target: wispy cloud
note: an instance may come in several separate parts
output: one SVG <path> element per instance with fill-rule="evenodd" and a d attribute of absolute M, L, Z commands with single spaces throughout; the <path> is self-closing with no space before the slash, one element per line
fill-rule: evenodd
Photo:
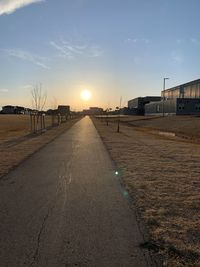
<path fill-rule="evenodd" d="M 28 85 L 24 85 L 19 88 L 21 88 L 27 90 L 33 89 L 33 85 L 27 84 Z"/>
<path fill-rule="evenodd" d="M 1 89 L 0 87 L 0 93 L 6 93 L 10 90 L 3 88 Z"/>
<path fill-rule="evenodd" d="M 176 43 L 177 45 L 181 45 L 183 43 L 183 39 L 176 39 Z"/>
<path fill-rule="evenodd" d="M 171 59 L 173 63 L 178 64 L 182 64 L 184 62 L 184 58 L 183 55 L 182 55 L 178 52 L 172 52 L 171 55 Z"/>
<path fill-rule="evenodd" d="M 101 48 L 99 46 L 95 45 L 77 44 L 73 44 L 75 43 L 68 41 L 62 40 L 59 42 L 50 41 L 50 45 L 56 49 L 59 53 L 58 55 L 61 57 L 71 59 L 75 58 L 78 56 L 95 57 L 99 57 L 101 56 L 103 52 Z"/>
<path fill-rule="evenodd" d="M 175 63 L 180 64 L 183 62 L 183 57 L 178 55 L 174 56 L 172 57 L 174 58 L 172 58 Z"/>
<path fill-rule="evenodd" d="M 2 50 L 10 57 L 14 57 L 25 61 L 31 62 L 31 63 L 40 67 L 44 69 L 49 69 L 49 68 L 46 63 L 47 59 L 43 57 L 36 55 L 26 51 L 15 49 L 4 49 L 6 50 Z"/>
<path fill-rule="evenodd" d="M 176 44 L 179 45 L 183 45 L 181 44 L 186 45 L 191 45 L 189 44 L 196 45 L 200 45 L 200 39 L 193 37 L 190 38 L 176 39 Z"/>
<path fill-rule="evenodd" d="M 60 58 L 61 57 L 68 58 L 70 59 L 73 58 L 72 54 L 69 50 L 65 48 L 66 47 L 60 44 L 58 44 L 53 41 L 52 42 L 51 40 L 50 45 L 56 49 L 59 53 Z"/>
<path fill-rule="evenodd" d="M 200 40 L 196 38 L 191 38 L 190 40 L 192 44 L 199 45 L 200 45 Z"/>
<path fill-rule="evenodd" d="M 128 38 L 123 42 L 127 43 L 138 44 L 144 43 L 145 44 L 149 44 L 150 43 L 150 39 L 146 38 Z"/>
<path fill-rule="evenodd" d="M 18 9 L 31 4 L 36 3 L 42 2 L 46 0 L 0 0 L 0 15 L 6 14 L 10 14 L 14 12 Z"/>

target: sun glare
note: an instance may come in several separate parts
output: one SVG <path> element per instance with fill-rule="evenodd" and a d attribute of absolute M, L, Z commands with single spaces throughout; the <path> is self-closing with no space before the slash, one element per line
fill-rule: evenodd
<path fill-rule="evenodd" d="M 84 90 L 81 92 L 81 96 L 82 100 L 87 101 L 89 101 L 91 98 L 91 92 L 88 90 Z"/>

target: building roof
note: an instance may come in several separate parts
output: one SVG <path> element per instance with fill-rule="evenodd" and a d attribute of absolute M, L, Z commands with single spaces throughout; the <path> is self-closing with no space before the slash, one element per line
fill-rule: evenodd
<path fill-rule="evenodd" d="M 166 89 L 164 90 L 166 91 L 170 91 L 178 89 L 181 87 L 184 87 L 192 85 L 199 83 L 200 83 L 200 79 L 197 79 L 183 84 L 177 85 L 177 86 Z"/>

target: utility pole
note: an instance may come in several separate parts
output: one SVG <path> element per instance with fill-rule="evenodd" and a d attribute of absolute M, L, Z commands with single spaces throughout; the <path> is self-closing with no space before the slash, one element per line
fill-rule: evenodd
<path fill-rule="evenodd" d="M 119 134 L 120 128 L 120 121 L 121 109 L 122 97 L 120 97 L 120 102 L 119 109 L 119 113 L 118 122 L 117 131 Z"/>
<path fill-rule="evenodd" d="M 163 91 L 162 104 L 163 118 L 165 115 L 164 105 L 165 97 L 165 83 L 167 82 L 164 82 L 170 78 L 163 78 Z"/>

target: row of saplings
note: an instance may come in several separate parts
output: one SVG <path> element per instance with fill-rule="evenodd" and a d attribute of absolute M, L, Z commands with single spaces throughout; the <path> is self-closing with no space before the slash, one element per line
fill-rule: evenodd
<path fill-rule="evenodd" d="M 37 134 L 40 133 L 44 133 L 48 128 L 49 127 L 59 126 L 60 124 L 65 122 L 72 117 L 71 116 L 70 114 L 65 114 L 63 115 L 59 113 L 58 114 L 54 114 L 50 115 L 51 117 L 51 125 L 47 125 L 49 126 L 47 128 L 46 117 L 47 117 L 45 113 L 41 112 L 34 112 L 30 114 L 30 127 L 31 133 Z"/>
<path fill-rule="evenodd" d="M 45 104 L 46 104 L 47 96 L 46 92 L 43 92 L 42 85 L 43 84 L 39 84 L 35 86 L 34 86 L 31 91 L 32 100 L 32 104 L 34 108 L 35 112 L 34 110 L 30 115 L 30 127 L 31 133 L 37 134 L 38 133 L 42 133 L 46 131 L 49 127 L 52 127 L 60 125 L 62 123 L 67 121 L 71 116 L 70 112 L 66 112 L 60 113 L 56 110 L 52 110 L 51 117 L 51 126 L 47 125 L 49 126 L 47 128 L 46 118 L 46 114 L 41 110 L 44 110 Z"/>

